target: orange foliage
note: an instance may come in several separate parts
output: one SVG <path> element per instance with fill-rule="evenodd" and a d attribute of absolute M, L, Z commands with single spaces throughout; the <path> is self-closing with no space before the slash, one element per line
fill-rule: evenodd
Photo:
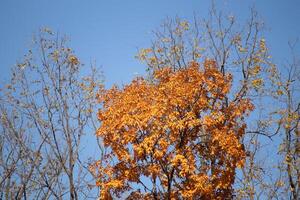
<path fill-rule="evenodd" d="M 246 127 L 242 117 L 254 108 L 248 99 L 238 99 L 230 102 L 226 97 L 230 91 L 232 78 L 229 74 L 224 76 L 217 69 L 214 61 L 206 60 L 203 67 L 193 61 L 186 69 L 172 71 L 170 67 L 154 71 L 154 80 L 150 82 L 140 78 L 135 79 L 132 83 L 121 89 L 114 87 L 100 92 L 98 98 L 103 105 L 98 114 L 101 125 L 97 132 L 98 136 L 102 138 L 107 152 L 104 158 L 93 166 L 98 172 L 98 178 L 97 185 L 101 188 L 103 200 L 108 191 L 117 196 L 128 192 L 143 199 L 225 199 L 231 197 L 235 174 L 235 169 L 242 166 L 245 158 L 245 152 L 240 140 Z"/>

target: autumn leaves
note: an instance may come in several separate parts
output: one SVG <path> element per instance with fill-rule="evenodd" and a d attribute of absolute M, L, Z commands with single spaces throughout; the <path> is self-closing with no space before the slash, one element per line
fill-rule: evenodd
<path fill-rule="evenodd" d="M 243 165 L 245 154 L 243 147 L 239 140 L 245 132 L 245 125 L 242 119 L 245 114 L 254 108 L 248 99 L 240 99 L 230 102 L 226 97 L 231 87 L 231 78 L 229 74 L 224 76 L 217 68 L 215 62 L 207 59 L 201 67 L 197 62 L 192 62 L 185 69 L 175 70 L 168 68 L 154 70 L 152 82 L 139 77 L 123 88 L 114 87 L 109 90 L 102 90 L 98 97 L 103 106 L 98 115 L 101 125 L 96 134 L 102 138 L 107 152 L 103 159 L 93 166 L 93 170 L 98 171 L 98 185 L 101 189 L 103 199 L 109 192 L 120 197 L 125 191 L 137 194 L 146 199 L 150 199 L 192 198 L 217 199 L 231 196 L 234 179 L 235 169 Z"/>

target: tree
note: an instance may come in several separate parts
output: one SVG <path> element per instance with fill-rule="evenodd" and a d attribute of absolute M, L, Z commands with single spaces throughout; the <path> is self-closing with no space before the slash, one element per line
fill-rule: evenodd
<path fill-rule="evenodd" d="M 217 70 L 224 77 L 230 73 L 233 78 L 231 82 L 232 88 L 223 96 L 224 108 L 237 99 L 250 99 L 255 109 L 249 118 L 243 117 L 243 123 L 247 124 L 244 134 L 239 137 L 239 141 L 245 148 L 245 163 L 236 175 L 233 187 L 235 199 L 277 199 L 284 198 L 299 199 L 299 188 L 299 153 L 298 148 L 299 138 L 298 134 L 299 130 L 299 102 L 295 99 L 299 96 L 298 89 L 299 79 L 297 75 L 297 63 L 293 62 L 288 68 L 287 72 L 280 74 L 281 69 L 272 61 L 264 34 L 264 24 L 259 18 L 257 12 L 252 9 L 248 20 L 244 23 L 239 23 L 233 15 L 227 15 L 217 10 L 214 3 L 207 19 L 196 19 L 192 22 L 179 18 L 166 20 L 161 29 L 154 32 L 154 38 L 151 46 L 140 50 L 137 58 L 146 63 L 148 73 L 147 84 L 158 84 L 156 73 L 165 69 L 172 69 L 173 73 L 180 73 L 189 68 L 191 62 L 198 63 L 204 62 L 208 59 L 213 59 Z M 266 156 L 266 151 L 276 152 L 278 147 L 278 155 L 274 155 L 278 162 L 272 162 L 271 157 Z M 106 163 L 98 162 L 97 164 L 100 168 L 100 181 L 105 172 L 103 167 L 110 166 Z M 146 191 L 151 194 L 166 195 L 165 191 L 159 193 L 156 188 L 151 187 Z M 104 182 L 98 182 L 104 193 L 109 194 Z M 118 177 L 118 173 L 112 168 L 108 175 Z M 116 194 L 121 192 L 123 188 L 119 190 L 115 190 Z M 109 155 L 112 149 L 108 147 Z M 277 144 L 281 139 L 282 145 Z M 129 151 L 130 156 L 135 152 Z M 116 133 L 112 131 L 110 137 Z M 127 86 L 121 91 L 125 92 Z M 138 196 L 142 194 L 132 193 Z M 110 101 L 112 107 L 114 102 Z M 185 92 L 190 92 L 187 88 Z M 108 110 L 113 109 L 108 106 Z"/>
<path fill-rule="evenodd" d="M 91 111 L 97 106 L 94 95 L 102 83 L 96 80 L 100 77 L 95 68 L 91 68 L 90 74 L 83 76 L 83 66 L 72 49 L 68 47 L 66 37 L 61 38 L 48 29 L 43 29 L 40 34 L 34 38 L 34 48 L 29 50 L 23 61 L 19 62 L 12 70 L 11 82 L 2 89 L 0 101 L 0 128 L 1 132 L 0 141 L 0 199 L 65 199 L 80 199 L 89 197 L 91 193 L 89 187 L 92 179 L 88 169 L 88 158 L 82 158 L 84 150 L 82 141 L 86 140 L 86 134 L 96 130 L 97 124 Z"/>
<path fill-rule="evenodd" d="M 244 22 L 239 22 L 231 13 L 230 15 L 218 10 L 213 2 L 207 18 L 201 19 L 196 18 L 191 22 L 179 18 L 166 20 L 161 29 L 154 32 L 155 35 L 152 44 L 149 48 L 141 49 L 137 57 L 147 65 L 150 79 L 154 70 L 171 66 L 175 71 L 185 67 L 190 60 L 202 62 L 208 58 L 213 58 L 219 71 L 224 75 L 230 72 L 234 78 L 232 90 L 226 95 L 225 99 L 230 100 L 237 98 L 251 98 L 252 102 L 256 108 L 252 114 L 251 118 L 245 119 L 247 126 L 246 134 L 240 139 L 246 149 L 247 155 L 245 164 L 238 174 L 234 187 L 235 193 L 237 199 L 255 199 L 268 198 L 272 199 L 274 193 L 279 194 L 277 183 L 280 183 L 281 178 L 279 170 L 274 170 L 272 166 L 278 163 L 271 163 L 270 158 L 265 156 L 266 150 L 269 150 L 273 143 L 273 138 L 278 136 L 281 129 L 282 123 L 278 123 L 280 117 L 273 112 L 278 109 L 278 104 L 273 98 L 278 91 L 278 82 L 279 72 L 278 68 L 272 61 L 264 34 L 264 23 L 260 20 L 256 11 L 252 8 L 248 19 Z M 285 197 L 286 193 L 278 195 Z M 266 138 L 270 142 L 266 145 Z"/>
<path fill-rule="evenodd" d="M 298 55 L 295 53 L 297 45 L 297 41 L 293 42 L 289 42 L 289 46 L 291 51 L 291 61 L 288 61 L 284 69 L 280 75 L 276 78 L 277 84 L 278 89 L 274 97 L 279 103 L 278 109 L 274 112 L 279 115 L 278 123 L 281 128 L 281 132 L 282 136 L 281 143 L 278 149 L 279 152 L 282 157 L 282 161 L 278 165 L 278 167 L 282 176 L 276 182 L 279 189 L 291 199 L 295 200 L 300 198 L 300 123 L 300 103 L 299 99 L 300 79 L 299 73 L 300 62 Z"/>
<path fill-rule="evenodd" d="M 122 89 L 116 87 L 101 92 L 98 99 L 104 104 L 98 115 L 101 125 L 96 134 L 101 137 L 107 150 L 103 160 L 98 162 L 94 165 L 94 170 L 98 170 L 98 184 L 101 189 L 101 197 L 103 198 L 110 192 L 118 197 L 126 191 L 131 192 L 128 198 L 133 200 L 137 197 L 147 199 L 172 199 L 176 198 L 183 199 L 230 199 L 233 194 L 232 188 L 235 177 L 235 168 L 243 166 L 245 158 L 245 150 L 240 141 L 244 134 L 246 126 L 243 119 L 247 112 L 254 109 L 248 98 L 237 98 L 231 101 L 225 98 L 230 91 L 232 82 L 230 73 L 223 75 L 218 69 L 215 61 L 206 60 L 202 66 L 195 62 L 191 62 L 186 67 L 176 70 L 170 67 L 154 70 L 153 80 L 151 82 L 138 78 Z"/>

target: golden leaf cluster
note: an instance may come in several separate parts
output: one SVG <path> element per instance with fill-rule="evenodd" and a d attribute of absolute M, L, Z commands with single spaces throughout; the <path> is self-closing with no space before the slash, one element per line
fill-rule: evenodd
<path fill-rule="evenodd" d="M 218 70 L 214 61 L 206 60 L 202 66 L 195 62 L 190 63 L 187 68 L 175 71 L 170 68 L 163 68 L 154 72 L 154 81 L 151 83 L 139 77 L 123 88 L 114 87 L 108 90 L 102 90 L 98 96 L 102 106 L 98 113 L 98 117 L 102 124 L 96 134 L 101 137 L 108 152 L 102 161 L 96 163 L 93 168 L 98 170 L 98 178 L 97 185 L 101 188 L 103 200 L 108 191 L 118 196 L 124 192 L 132 191 L 141 198 L 145 198 L 155 194 L 161 198 L 175 199 L 179 198 L 190 199 L 200 197 L 204 199 L 222 199 L 231 195 L 235 174 L 235 169 L 243 165 L 245 157 L 245 151 L 239 139 L 244 135 L 246 126 L 242 119 L 246 113 L 254 108 L 248 99 L 240 99 L 230 102 L 226 97 L 231 87 L 231 75 L 224 75 Z M 143 191 L 137 190 L 132 184 L 148 185 Z"/>

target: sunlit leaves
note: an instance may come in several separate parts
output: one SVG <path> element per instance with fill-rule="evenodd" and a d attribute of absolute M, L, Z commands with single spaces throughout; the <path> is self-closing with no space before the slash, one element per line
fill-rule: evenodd
<path fill-rule="evenodd" d="M 99 110 L 98 117 L 102 124 L 96 134 L 102 138 L 107 150 L 106 159 L 96 164 L 94 170 L 98 171 L 98 184 L 101 189 L 103 198 L 108 190 L 118 196 L 125 191 L 131 191 L 144 197 L 150 194 L 165 198 L 179 196 L 186 198 L 202 197 L 209 198 L 217 198 L 230 197 L 234 180 L 235 168 L 243 166 L 245 155 L 244 149 L 240 141 L 246 127 L 242 119 L 245 114 L 254 108 L 248 99 L 240 99 L 230 102 L 226 101 L 225 96 L 230 92 L 232 75 L 224 75 L 218 70 L 214 61 L 206 60 L 202 66 L 195 62 L 190 63 L 186 69 L 175 70 L 167 67 L 154 71 L 152 83 L 138 77 L 128 85 L 121 89 L 116 86 L 109 90 L 101 90 L 98 97 L 103 107 Z M 145 190 L 139 191 L 133 187 L 133 183 L 138 184 Z"/>

